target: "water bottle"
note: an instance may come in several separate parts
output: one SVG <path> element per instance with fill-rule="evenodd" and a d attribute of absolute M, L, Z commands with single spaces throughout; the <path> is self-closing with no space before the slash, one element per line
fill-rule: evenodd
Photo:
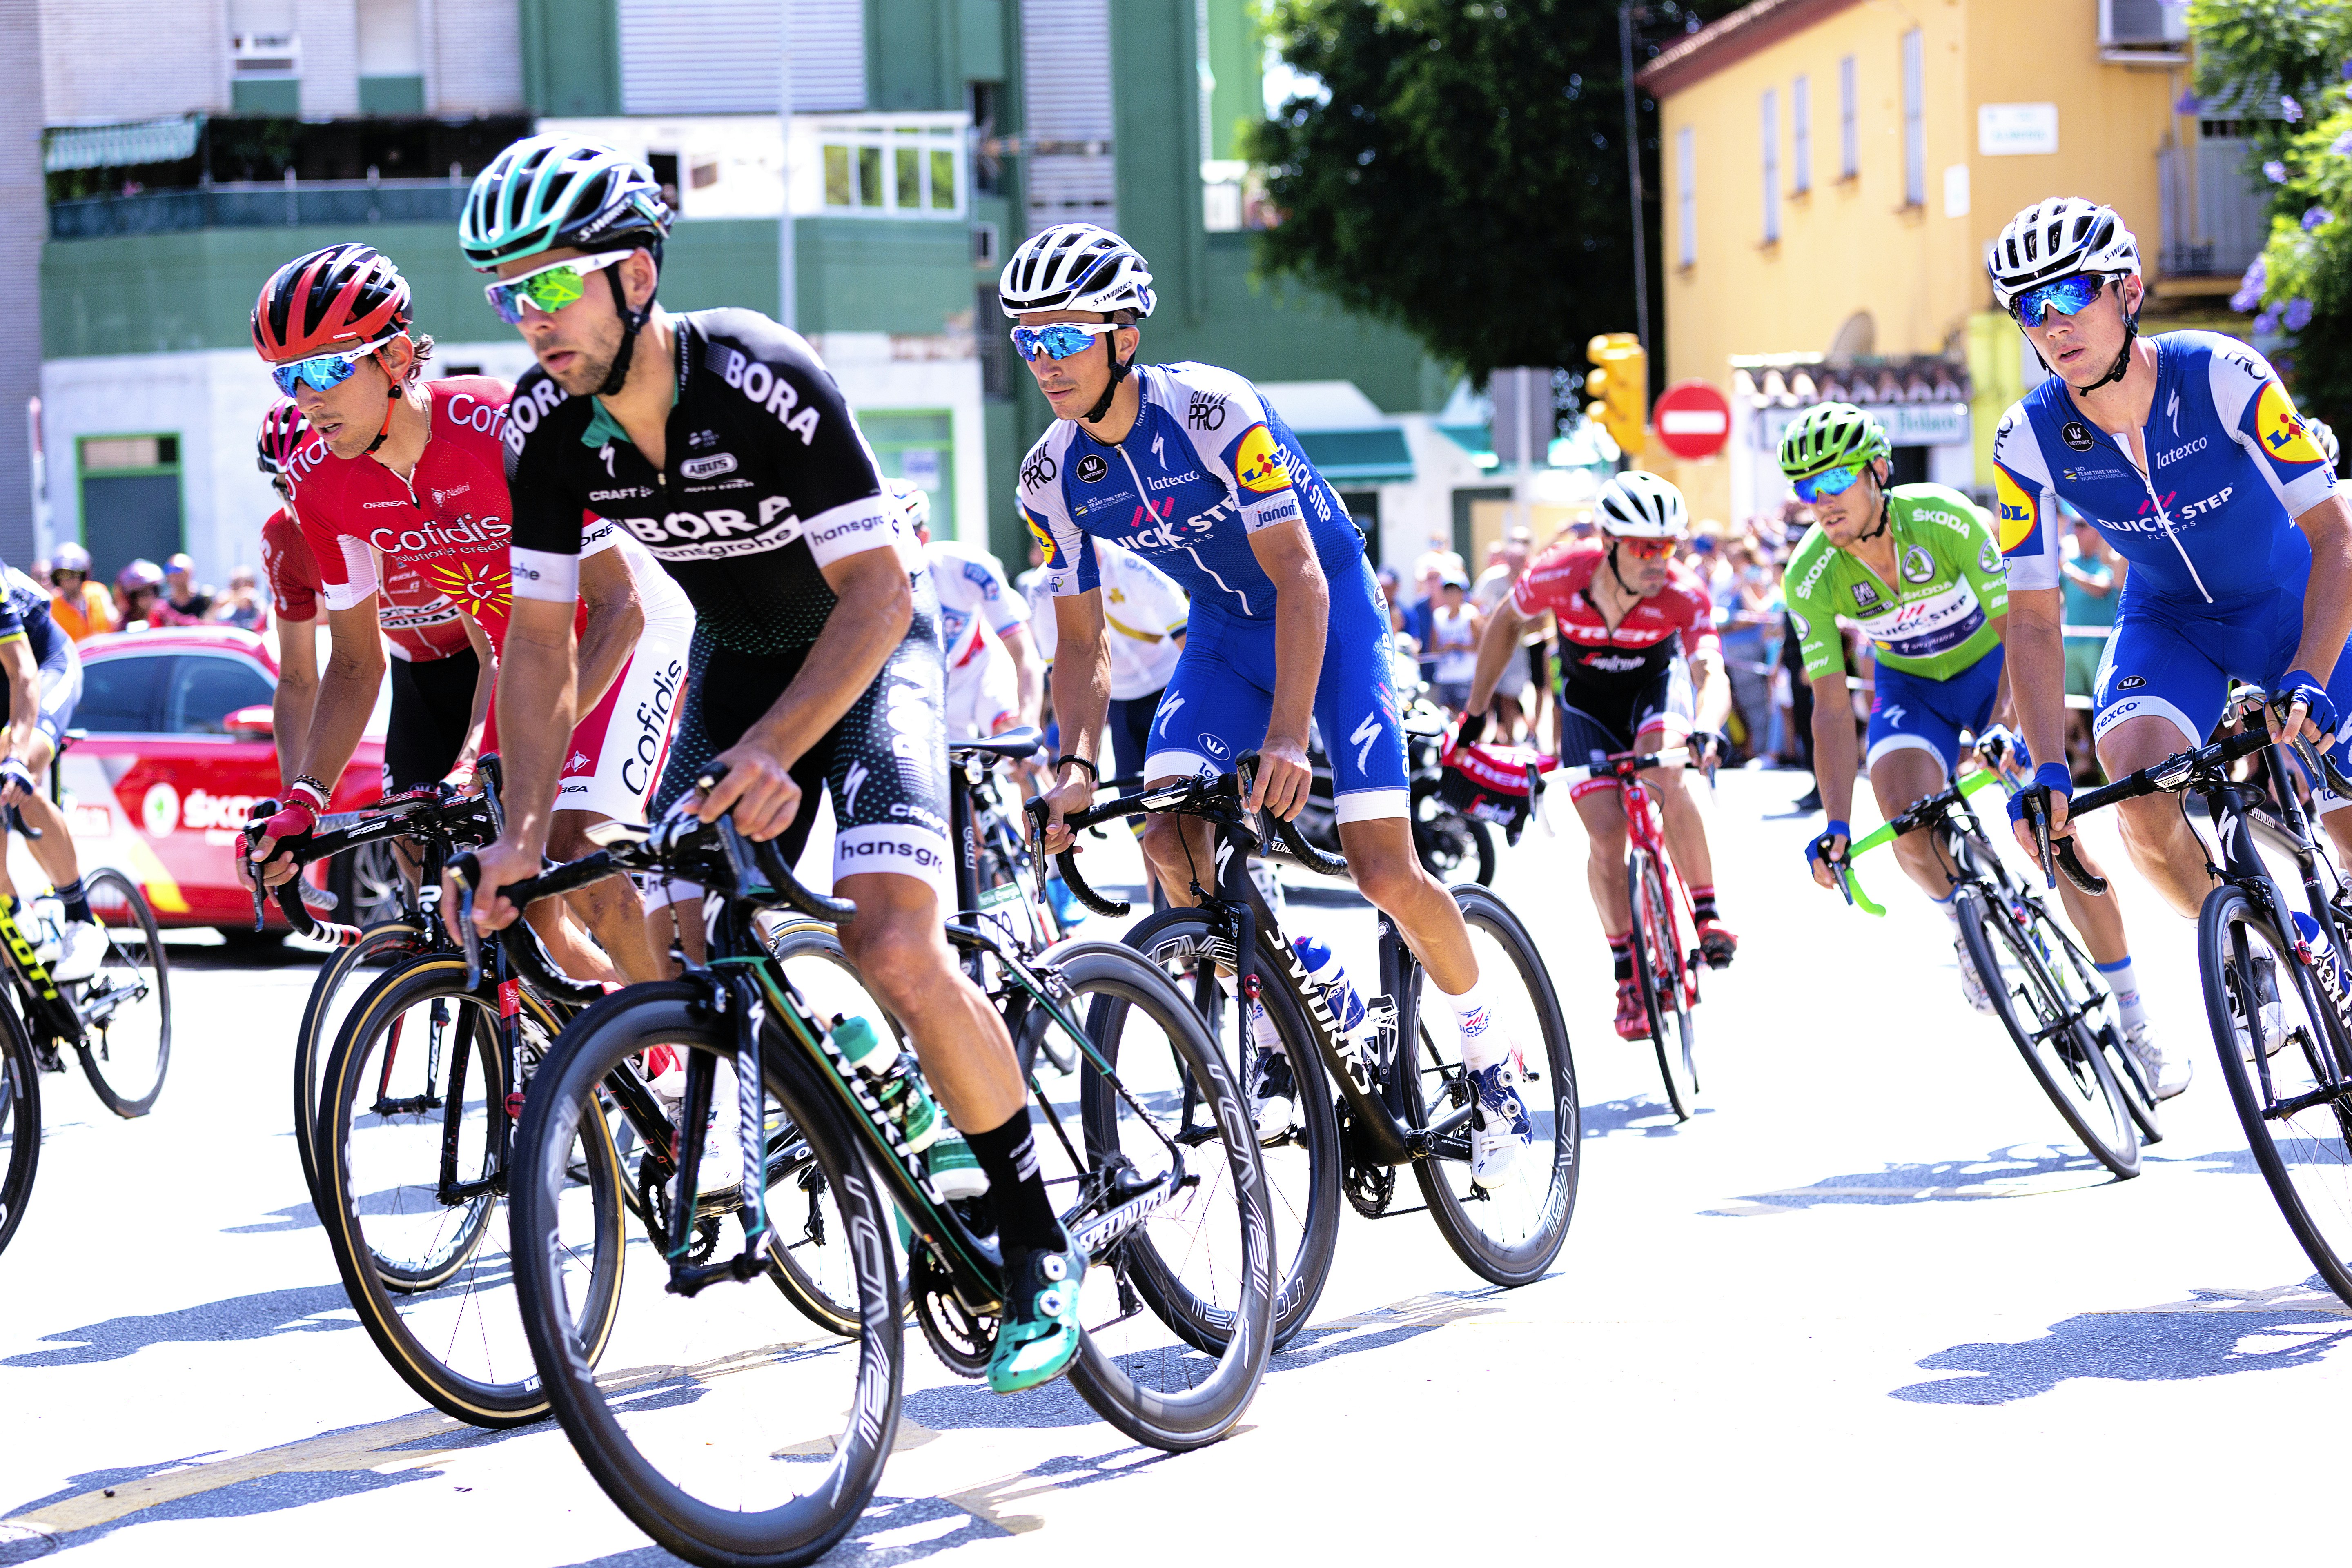
<path fill-rule="evenodd" d="M 919 1153 L 939 1141 L 947 1124 L 895 1041 L 877 1029 L 863 1016 L 837 1017 L 828 1037 L 845 1061 L 871 1082 L 886 1114 L 898 1124 L 908 1150 Z"/>
<path fill-rule="evenodd" d="M 1368 1009 L 1337 956 L 1320 938 L 1307 936 L 1294 939 L 1294 951 L 1307 971 L 1309 983 L 1320 992 L 1340 1030 L 1347 1063 L 1360 1085 L 1365 1079 L 1370 1053 Z"/>
<path fill-rule="evenodd" d="M 2297 936 L 2310 949 L 2313 964 L 2330 994 L 2341 1001 L 2352 993 L 2352 980 L 2347 980 L 2340 956 L 2324 927 L 2308 912 L 2298 910 L 2292 912 Z"/>

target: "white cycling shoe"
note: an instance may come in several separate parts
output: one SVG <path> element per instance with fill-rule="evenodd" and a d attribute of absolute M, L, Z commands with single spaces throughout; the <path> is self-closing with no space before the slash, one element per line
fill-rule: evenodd
<path fill-rule="evenodd" d="M 1531 1120 L 1517 1088 L 1521 1080 L 1516 1052 L 1503 1060 L 1468 1074 L 1475 1096 L 1472 1121 L 1472 1173 L 1477 1186 L 1492 1194 L 1508 1183 L 1521 1153 L 1532 1147 Z"/>
<path fill-rule="evenodd" d="M 1280 1142 L 1292 1128 L 1296 1108 L 1296 1084 L 1286 1054 L 1279 1049 L 1260 1052 L 1249 1092 L 1250 1106 L 1256 1133 L 1262 1146 Z"/>
<path fill-rule="evenodd" d="M 2168 1100 L 2182 1093 L 2191 1081 L 2194 1058 L 2187 1051 L 2168 1053 L 2155 1035 L 2152 1021 L 2145 1020 L 2126 1031 L 2126 1044 L 2141 1068 L 2143 1079 L 2157 1100 Z"/>
<path fill-rule="evenodd" d="M 1968 952 L 1963 940 L 1956 935 L 1952 942 L 1964 998 L 1972 1009 L 1982 1014 L 1994 1014 L 1995 1008 L 1984 984 Z"/>
<path fill-rule="evenodd" d="M 2283 1003 L 2278 990 L 2274 959 L 2268 953 L 2256 953 L 2252 958 L 2252 985 L 2266 1055 L 2274 1055 L 2286 1042 Z M 2253 1034 L 2246 1015 L 2242 984 L 2227 985 L 2234 1036 L 2242 1058 L 2250 1064 L 2254 1061 Z"/>
<path fill-rule="evenodd" d="M 89 980 L 98 972 L 110 944 L 104 928 L 94 921 L 67 922 L 61 927 L 58 958 L 48 964 L 52 980 L 61 984 Z"/>

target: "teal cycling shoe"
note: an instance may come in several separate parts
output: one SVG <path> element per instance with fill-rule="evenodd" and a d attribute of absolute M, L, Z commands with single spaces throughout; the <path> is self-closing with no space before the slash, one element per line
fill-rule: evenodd
<path fill-rule="evenodd" d="M 1084 1254 L 1074 1247 L 1060 1252 L 1039 1250 L 1014 1252 L 1007 1262 L 1007 1308 L 998 1329 L 988 1379 L 992 1391 L 1001 1394 L 1018 1393 L 1058 1377 L 1076 1353 L 1082 1339 L 1078 1317 L 1079 1286 L 1087 1266 Z"/>

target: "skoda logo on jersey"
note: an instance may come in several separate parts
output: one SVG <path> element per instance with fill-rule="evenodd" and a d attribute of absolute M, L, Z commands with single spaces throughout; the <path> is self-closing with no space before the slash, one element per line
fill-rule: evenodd
<path fill-rule="evenodd" d="M 1980 569 L 1989 574 L 2002 571 L 2002 563 L 1999 551 L 1991 541 L 1988 540 L 1981 546 L 1978 561 Z"/>
<path fill-rule="evenodd" d="M 1797 611 L 1791 609 L 1787 612 L 1792 627 L 1801 642 L 1811 636 L 1810 623 L 1807 618 Z"/>
<path fill-rule="evenodd" d="M 1906 581 L 1914 584 L 1925 584 L 1930 582 L 1935 574 L 1933 559 L 1924 547 L 1914 545 L 1906 549 L 1902 561 L 1901 574 Z"/>
<path fill-rule="evenodd" d="M 689 458 L 680 464 L 680 472 L 685 479 L 696 480 L 709 479 L 733 471 L 738 468 L 737 458 L 730 454 L 722 453 Z"/>
<path fill-rule="evenodd" d="M 1082 457 L 1076 467 L 1076 477 L 1082 483 L 1094 484 L 1102 481 L 1108 472 L 1108 464 L 1100 455 L 1089 453 Z"/>
<path fill-rule="evenodd" d="M 1851 585 L 1852 595 L 1857 605 L 1867 607 L 1878 604 L 1880 596 L 1875 587 L 1868 583 L 1855 583 Z"/>
<path fill-rule="evenodd" d="M 2089 429 L 2082 421 L 2069 420 L 2061 429 L 2061 438 L 2070 448 L 2079 451 L 2091 450 L 2095 443 Z"/>

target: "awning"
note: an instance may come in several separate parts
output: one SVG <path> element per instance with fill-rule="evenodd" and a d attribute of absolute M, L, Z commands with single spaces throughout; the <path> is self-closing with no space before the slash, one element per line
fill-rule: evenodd
<path fill-rule="evenodd" d="M 1415 469 L 1402 428 L 1384 426 L 1363 429 L 1297 432 L 1297 437 L 1314 468 L 1333 485 L 1407 482 L 1414 479 Z"/>
<path fill-rule="evenodd" d="M 1434 426 L 1438 431 L 1471 455 L 1483 468 L 1497 466 L 1490 426 L 1486 424 L 1440 425 Z"/>
<path fill-rule="evenodd" d="M 188 115 L 137 122 L 94 126 L 53 128 L 45 132 L 44 169 L 50 174 L 84 169 L 122 167 L 181 161 L 194 156 L 205 116 Z"/>

